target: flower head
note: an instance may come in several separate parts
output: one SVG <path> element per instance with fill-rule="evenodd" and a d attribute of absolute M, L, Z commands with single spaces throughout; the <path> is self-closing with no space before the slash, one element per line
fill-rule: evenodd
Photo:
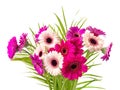
<path fill-rule="evenodd" d="M 74 45 L 75 49 L 74 50 L 74 55 L 79 55 L 77 54 L 82 55 L 83 53 L 83 48 L 82 50 L 83 44 L 82 46 L 83 43 L 84 42 L 77 38 L 73 39 L 71 39 L 70 42 Z"/>
<path fill-rule="evenodd" d="M 45 54 L 45 48 L 40 45 L 35 49 L 34 53 L 35 55 L 36 53 L 37 57 L 38 55 L 41 60 Z"/>
<path fill-rule="evenodd" d="M 28 34 L 24 33 L 20 36 L 19 44 L 19 48 L 18 48 L 20 52 L 27 44 L 27 35 Z"/>
<path fill-rule="evenodd" d="M 47 30 L 48 27 L 46 26 L 44 26 L 40 28 L 38 33 L 36 34 L 35 35 L 35 42 L 38 42 L 39 40 L 39 36 L 42 32 Z"/>
<path fill-rule="evenodd" d="M 77 27 L 71 27 L 67 33 L 67 34 L 66 38 L 69 39 L 80 38 L 81 40 L 82 36 L 82 35 L 85 31 L 85 29 L 81 29 L 76 26 Z"/>
<path fill-rule="evenodd" d="M 87 66 L 85 64 L 86 60 L 85 57 L 78 55 L 74 56 L 69 57 L 71 58 L 64 59 L 62 71 L 62 75 L 66 78 L 68 78 L 70 80 L 78 79 L 78 77 L 81 77 L 83 72 L 86 72 L 87 70 Z"/>
<path fill-rule="evenodd" d="M 10 59 L 12 59 L 18 49 L 18 47 L 16 37 L 12 37 L 8 43 L 7 50 L 8 55 Z"/>
<path fill-rule="evenodd" d="M 34 67 L 38 74 L 43 75 L 44 73 L 43 64 L 41 59 L 39 59 L 39 55 L 38 57 L 35 53 L 33 56 L 31 54 L 30 58 L 32 59 L 32 63 Z"/>
<path fill-rule="evenodd" d="M 56 33 L 51 31 L 52 30 L 47 30 L 41 33 L 39 38 L 40 42 L 41 45 L 46 47 L 46 49 L 48 49 L 52 48 L 57 44 L 61 41 L 60 40 L 57 34 Z"/>
<path fill-rule="evenodd" d="M 105 54 L 100 58 L 107 61 L 108 60 L 109 60 L 111 49 L 113 44 L 111 42 L 110 44 L 106 49 Z"/>
<path fill-rule="evenodd" d="M 55 50 L 58 52 L 59 52 L 65 57 L 66 57 L 73 54 L 75 51 L 75 46 L 72 44 L 71 43 L 69 40 L 65 42 L 62 40 L 60 44 L 56 44 L 55 46 Z"/>
<path fill-rule="evenodd" d="M 106 35 L 105 32 L 102 31 L 102 30 L 95 28 L 91 28 L 93 27 L 89 26 L 85 29 L 88 30 L 96 36 L 102 35 Z"/>
<path fill-rule="evenodd" d="M 61 73 L 61 69 L 59 68 L 62 68 L 63 58 L 63 56 L 61 55 L 62 54 L 55 51 L 51 51 L 53 52 L 50 52 L 44 56 L 44 61 L 43 59 L 46 71 L 50 73 L 51 75 L 55 76 Z"/>
<path fill-rule="evenodd" d="M 104 41 L 103 43 L 103 41 L 100 37 L 96 36 L 93 35 L 95 34 L 88 32 L 86 32 L 83 38 L 83 42 L 85 45 L 89 50 L 89 51 L 93 52 L 91 51 L 98 51 L 102 49 Z"/>

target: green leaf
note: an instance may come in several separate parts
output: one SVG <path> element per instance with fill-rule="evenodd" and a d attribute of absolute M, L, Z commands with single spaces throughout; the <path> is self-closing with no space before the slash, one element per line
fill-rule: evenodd
<path fill-rule="evenodd" d="M 67 31 L 67 25 L 66 18 L 64 13 L 64 9 L 62 7 L 62 10 L 63 18 L 66 29 Z"/>
<path fill-rule="evenodd" d="M 66 32 L 64 31 L 66 31 L 63 24 L 61 20 L 58 16 L 59 15 L 55 14 L 56 17 L 60 26 L 60 28 L 63 32 L 64 35 L 66 35 Z"/>
<path fill-rule="evenodd" d="M 48 84 L 46 80 L 40 77 L 36 76 L 30 76 L 30 78 L 32 78 L 42 82 L 46 84 Z"/>
<path fill-rule="evenodd" d="M 87 86 L 84 88 L 93 88 L 105 90 L 105 88 L 94 86 Z"/>
<path fill-rule="evenodd" d="M 93 74 L 84 74 L 86 73 L 82 74 L 85 76 L 89 76 L 94 77 L 103 78 L 101 76 Z"/>
<path fill-rule="evenodd" d="M 81 28 L 85 23 L 87 20 L 86 18 L 85 18 L 82 23 L 79 27 Z"/>
<path fill-rule="evenodd" d="M 56 25 L 62 38 L 63 39 L 65 40 L 65 34 L 64 36 L 63 32 L 57 24 Z"/>
<path fill-rule="evenodd" d="M 33 66 L 31 61 L 30 57 L 15 57 L 14 56 L 13 61 L 20 61 L 25 63 L 31 66 Z"/>
<path fill-rule="evenodd" d="M 87 60 L 86 65 L 87 65 L 96 59 L 99 55 L 98 53 L 95 57 L 90 60 Z"/>

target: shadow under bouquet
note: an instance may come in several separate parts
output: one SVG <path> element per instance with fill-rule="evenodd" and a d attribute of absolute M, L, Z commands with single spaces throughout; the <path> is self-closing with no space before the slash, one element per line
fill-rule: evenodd
<path fill-rule="evenodd" d="M 99 29 L 89 26 L 85 28 L 82 27 L 86 20 L 85 18 L 82 18 L 78 21 L 73 21 L 70 27 L 68 29 L 67 23 L 64 12 L 63 8 L 62 11 L 62 16 L 64 17 L 60 18 L 56 13 L 55 16 L 58 22 L 58 24 L 52 25 L 43 25 L 41 28 L 39 24 L 39 30 L 36 34 L 30 27 L 31 35 L 32 33 L 32 38 L 29 38 L 28 34 L 27 33 L 23 33 L 20 37 L 19 42 L 17 42 L 17 40 L 15 36 L 11 38 L 9 42 L 8 43 L 7 50 L 9 58 L 13 61 L 21 61 L 28 65 L 28 67 L 32 73 L 33 74 L 29 77 L 39 80 L 41 84 L 49 88 L 49 90 L 82 90 L 86 88 L 92 88 L 101 89 L 103 90 L 104 88 L 97 86 L 93 86 L 90 84 L 97 81 L 101 81 L 101 76 L 95 74 L 91 74 L 87 73 L 87 71 L 96 66 L 100 65 L 100 63 L 96 63 L 95 61 L 101 52 L 103 54 L 100 59 L 108 61 L 110 54 L 110 52 L 112 47 L 112 43 L 111 43 L 106 47 L 104 46 L 104 42 L 103 37 L 107 35 L 106 34 L 105 32 Z M 88 79 L 83 79 L 86 78 Z"/>

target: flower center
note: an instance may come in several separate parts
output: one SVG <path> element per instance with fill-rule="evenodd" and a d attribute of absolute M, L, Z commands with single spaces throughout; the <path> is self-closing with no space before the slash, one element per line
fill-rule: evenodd
<path fill-rule="evenodd" d="M 70 68 L 72 71 L 76 71 L 78 67 L 78 62 L 73 62 L 70 66 Z"/>
<path fill-rule="evenodd" d="M 67 52 L 66 48 L 63 48 L 62 51 L 63 54 L 66 54 Z"/>
<path fill-rule="evenodd" d="M 70 66 L 72 67 L 70 68 L 74 69 L 78 66 L 74 64 Z"/>
<path fill-rule="evenodd" d="M 39 54 L 40 58 L 42 55 L 42 51 L 40 51 Z"/>
<path fill-rule="evenodd" d="M 91 38 L 90 41 L 91 44 L 96 45 L 97 43 L 97 41 L 95 39 Z"/>
<path fill-rule="evenodd" d="M 79 37 L 79 34 L 77 33 L 74 34 L 75 37 Z"/>
<path fill-rule="evenodd" d="M 57 61 L 56 60 L 52 60 L 51 62 L 52 66 L 57 66 Z"/>
<path fill-rule="evenodd" d="M 46 40 L 46 42 L 50 44 L 52 41 L 52 40 L 49 36 Z"/>

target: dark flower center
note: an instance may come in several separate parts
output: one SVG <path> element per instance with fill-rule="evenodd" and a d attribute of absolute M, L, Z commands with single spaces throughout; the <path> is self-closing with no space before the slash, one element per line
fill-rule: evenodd
<path fill-rule="evenodd" d="M 63 54 L 66 54 L 67 52 L 66 48 L 63 48 L 62 51 Z"/>
<path fill-rule="evenodd" d="M 91 38 L 90 41 L 91 44 L 96 45 L 97 43 L 97 41 L 95 39 Z"/>
<path fill-rule="evenodd" d="M 76 71 L 78 68 L 78 62 L 74 62 L 70 65 L 70 69 L 73 71 Z"/>
<path fill-rule="evenodd" d="M 42 55 L 42 51 L 40 51 L 39 54 L 40 58 Z"/>
<path fill-rule="evenodd" d="M 52 60 L 51 62 L 52 66 L 57 66 L 57 61 L 56 60 Z"/>
<path fill-rule="evenodd" d="M 77 33 L 74 34 L 75 37 L 79 37 L 79 34 Z"/>
<path fill-rule="evenodd" d="M 48 37 L 46 40 L 47 43 L 51 43 L 52 41 L 52 39 Z"/>
<path fill-rule="evenodd" d="M 70 68 L 74 69 L 78 66 L 74 64 L 70 66 L 72 67 Z"/>

